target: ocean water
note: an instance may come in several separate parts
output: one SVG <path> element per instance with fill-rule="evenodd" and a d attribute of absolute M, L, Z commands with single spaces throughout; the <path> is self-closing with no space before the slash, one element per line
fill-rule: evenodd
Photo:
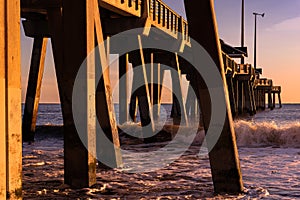
<path fill-rule="evenodd" d="M 300 199 L 300 104 L 284 104 L 282 109 L 277 108 L 273 111 L 267 110 L 263 112 L 258 112 L 254 117 L 247 117 L 235 121 L 234 123 L 245 190 L 244 194 L 234 196 L 228 195 L 222 195 L 214 196 L 212 190 L 211 174 L 209 169 L 208 155 L 200 155 L 189 154 L 180 158 L 172 164 L 151 173 L 140 173 L 133 175 L 127 175 L 123 173 L 130 168 L 130 162 L 137 166 L 140 158 L 130 154 L 126 154 L 123 159 L 129 161 L 124 163 L 124 169 L 119 169 L 115 171 L 102 172 L 98 172 L 101 179 L 108 189 L 117 192 L 111 197 L 118 197 L 118 195 L 129 198 L 142 198 L 147 199 L 151 198 L 158 199 L 162 197 L 173 199 L 178 196 L 189 199 Z M 44 152 L 46 157 L 32 165 L 39 164 L 47 166 L 47 162 L 51 162 L 52 165 L 44 175 L 52 178 L 51 169 L 55 176 L 62 179 L 63 175 L 63 147 L 61 141 L 54 140 L 52 141 L 40 141 L 36 143 L 34 147 L 30 146 L 25 146 L 24 161 L 27 165 L 34 161 L 31 155 L 35 152 L 37 157 L 42 156 Z M 56 104 L 40 104 L 37 122 L 38 125 L 62 125 L 62 119 L 60 105 Z M 167 120 L 170 112 L 170 105 L 163 105 L 162 118 Z M 56 162 L 47 161 L 49 152 L 58 156 L 60 160 Z M 128 124 L 127 127 L 133 132 L 138 129 L 138 124 Z M 95 198 L 109 198 L 98 191 L 99 192 L 95 194 Z M 148 156 L 142 158 L 144 163 L 156 164 L 152 161 L 147 162 Z M 59 170 L 54 170 L 53 165 L 58 165 Z M 140 148 L 154 148 L 151 146 L 141 146 Z M 118 111 L 118 104 L 115 105 L 115 111 Z M 74 192 L 75 196 L 79 194 Z M 146 195 L 145 191 L 149 191 Z M 25 177 L 25 180 L 30 178 Z"/>
<path fill-rule="evenodd" d="M 259 112 L 255 115 L 251 117 L 250 116 L 235 120 L 235 128 L 237 137 L 237 141 L 240 147 L 261 147 L 270 146 L 293 147 L 300 148 L 300 104 L 284 104 L 283 108 L 271 110 L 267 109 L 263 112 Z M 37 125 L 62 125 L 63 121 L 61 112 L 61 108 L 59 104 L 40 104 L 37 121 Z M 167 104 L 163 104 L 161 110 L 161 116 L 158 124 L 161 126 L 170 120 L 169 118 L 171 110 L 171 105 Z M 117 122 L 119 116 L 118 109 L 119 111 L 118 104 L 115 104 L 115 110 Z"/>
<path fill-rule="evenodd" d="M 242 119 L 235 121 L 235 128 L 238 142 L 239 146 L 252 147 L 261 147 L 265 146 L 282 147 L 293 147 L 300 148 L 300 104 L 284 104 L 282 109 L 266 110 L 267 111 L 257 113 L 255 116 Z"/>
<path fill-rule="evenodd" d="M 283 104 L 283 108 L 279 109 L 277 108 L 271 111 L 272 110 L 267 109 L 263 112 L 259 112 L 252 117 L 248 117 L 242 119 L 255 124 L 259 123 L 264 122 L 275 124 L 280 127 L 294 123 L 297 124 L 300 120 L 300 104 Z M 40 104 L 39 107 L 37 122 L 37 125 L 62 125 L 63 123 L 60 104 Z M 170 104 L 162 104 L 162 111 L 161 113 L 163 118 L 170 114 L 171 106 Z M 118 110 L 119 108 L 117 103 L 114 108 L 116 113 L 117 121 L 119 115 Z"/>
<path fill-rule="evenodd" d="M 61 108 L 60 104 L 40 104 L 38 109 L 37 126 L 48 125 L 63 125 L 63 120 L 62 115 Z M 170 114 L 171 110 L 171 105 L 167 104 L 163 104 L 161 110 L 161 117 L 162 119 L 166 119 Z M 118 109 L 119 111 L 119 107 L 118 104 L 115 104 L 114 107 L 116 118 L 116 119 L 118 123 L 119 114 Z M 137 120 L 139 120 L 139 116 L 137 116 Z M 23 104 L 22 109 L 24 109 L 24 105 Z"/>

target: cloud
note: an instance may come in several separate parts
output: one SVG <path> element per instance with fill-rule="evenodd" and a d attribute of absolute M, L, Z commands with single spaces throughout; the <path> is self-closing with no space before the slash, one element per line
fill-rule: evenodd
<path fill-rule="evenodd" d="M 274 25 L 267 30 L 271 31 L 300 31 L 300 15 L 299 17 L 288 19 Z"/>

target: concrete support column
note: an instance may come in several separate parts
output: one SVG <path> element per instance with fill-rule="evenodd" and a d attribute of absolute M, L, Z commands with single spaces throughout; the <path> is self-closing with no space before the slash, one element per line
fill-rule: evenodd
<path fill-rule="evenodd" d="M 6 10 L 6 1 L 1 1 L 0 4 L 0 50 L 1 48 L 0 55 L 0 110 L 3 112 L 0 112 L 0 178 L 1 176 L 0 183 L 0 199 L 6 199 L 6 184 L 7 180 L 6 167 L 6 161 L 7 163 L 6 155 L 7 151 L 6 146 L 6 113 L 7 115 L 6 106 L 6 66 L 7 68 L 6 59 L 6 39 L 5 41 L 6 33 L 6 14 L 5 16 Z"/>
<path fill-rule="evenodd" d="M 6 170 L 6 120 L 6 75 L 5 71 L 6 65 L 6 58 L 5 51 L 0 51 L 0 105 L 0 110 L 2 110 L 2 112 L 0 112 L 0 178 L 1 176 L 0 183 L 0 199 L 6 199 L 6 183 L 7 179 Z M 5 36 L 4 27 L 5 27 L 4 22 L 4 16 L 0 16 L 0 49 L 5 49 L 6 45 L 5 44 L 5 39 L 4 34 Z M 5 13 L 4 6 L 4 2 L 0 2 L 0 14 Z"/>
<path fill-rule="evenodd" d="M 191 83 L 190 81 L 188 88 L 186 104 L 186 107 L 187 115 L 190 116 L 191 119 L 195 119 L 197 115 L 197 97 L 195 96 L 195 92 L 192 87 Z"/>
<path fill-rule="evenodd" d="M 237 104 L 235 100 L 235 93 L 232 77 L 226 77 L 228 87 L 229 97 L 231 109 L 232 114 L 233 118 L 235 118 L 237 114 L 236 104 Z"/>
<path fill-rule="evenodd" d="M 184 0 L 189 28 L 190 36 L 197 42 L 204 47 L 216 64 L 223 80 L 224 98 L 218 100 L 226 103 L 226 115 L 224 121 L 223 129 L 220 134 L 218 142 L 214 145 L 209 153 L 209 157 L 211 166 L 212 176 L 215 192 L 222 192 L 239 193 L 243 190 L 243 186 L 239 160 L 235 137 L 228 93 L 224 69 L 222 62 L 221 49 L 217 28 L 217 24 L 214 9 L 213 0 Z M 207 86 L 200 76 L 196 78 L 197 82 L 197 86 L 199 89 L 199 99 L 202 115 L 203 113 L 204 129 L 206 133 L 210 124 L 211 112 L 211 104 L 209 92 Z M 199 59 L 199 52 L 193 51 L 193 58 L 197 60 Z M 208 140 L 208 147 L 210 144 Z"/>
<path fill-rule="evenodd" d="M 173 118 L 174 124 L 178 124 L 181 119 L 181 115 L 183 114 L 181 111 L 181 106 L 182 102 L 180 102 L 181 100 L 179 96 L 178 96 L 181 91 L 180 85 L 179 83 L 178 76 L 172 69 L 171 73 L 172 83 L 172 106 L 171 113 L 170 117 Z M 183 118 L 182 120 L 184 120 Z"/>
<path fill-rule="evenodd" d="M 235 77 L 233 80 L 234 93 L 234 97 L 236 105 L 235 106 L 236 116 L 238 115 L 238 111 L 239 99 L 239 82 Z"/>
<path fill-rule="evenodd" d="M 21 47 L 20 34 L 20 1 L 16 0 L 5 0 L 0 2 L 0 107 L 1 111 L 0 118 L 0 193 L 0 199 L 22 199 L 22 146 L 21 123 L 21 66 L 20 59 L 21 61 L 20 52 Z"/>
<path fill-rule="evenodd" d="M 65 183 L 77 188 L 88 187 L 96 183 L 96 161 L 94 157 L 88 153 L 88 151 L 79 138 L 74 122 L 72 110 L 72 93 L 75 80 L 78 71 L 83 61 L 95 46 L 94 39 L 94 17 L 93 12 L 87 12 L 87 10 L 93 10 L 94 6 L 93 1 L 79 1 L 75 2 L 68 0 L 63 2 L 63 16 L 60 9 L 50 11 L 49 16 L 50 30 L 52 34 L 52 40 L 55 64 L 61 102 L 64 124 L 64 171 Z M 83 108 L 87 111 L 82 117 L 81 124 L 86 131 L 86 138 L 90 139 L 95 137 L 95 99 L 91 97 L 95 95 L 95 85 L 91 82 L 95 82 L 94 76 L 86 76 L 85 88 L 83 88 L 82 103 Z M 94 69 L 88 67 L 84 73 L 91 75 L 95 74 Z M 94 151 L 96 149 L 89 149 Z"/>
<path fill-rule="evenodd" d="M 243 86 L 245 87 L 243 88 L 245 93 L 244 97 L 245 99 L 245 107 L 248 113 L 252 116 L 254 114 L 253 109 L 252 97 L 251 96 L 252 94 L 250 86 L 250 81 L 245 81 Z"/>
<path fill-rule="evenodd" d="M 132 90 L 131 97 L 130 95 L 129 111 L 129 115 L 131 119 L 133 122 L 137 122 L 137 110 L 138 104 L 137 91 Z M 136 88 L 137 86 L 137 84 L 134 77 L 134 73 L 133 72 L 132 88 Z"/>
<path fill-rule="evenodd" d="M 262 110 L 265 110 L 266 108 L 266 95 L 265 90 L 262 90 Z"/>
<path fill-rule="evenodd" d="M 259 99 L 260 99 L 259 95 L 260 95 L 258 90 L 256 89 L 254 90 L 256 105 L 255 103 L 256 107 L 256 110 L 259 110 L 260 103 Z"/>
<path fill-rule="evenodd" d="M 174 124 L 180 123 L 179 122 L 178 120 L 183 120 L 187 127 L 189 125 L 188 121 L 186 109 L 184 99 L 182 92 L 182 80 L 178 57 L 177 53 L 175 53 L 173 60 L 171 63 L 176 70 L 171 70 L 172 84 L 173 102 L 171 116 L 173 119 Z"/>
<path fill-rule="evenodd" d="M 128 54 L 126 54 L 119 57 L 119 124 L 122 124 L 128 121 L 128 104 L 127 100 L 128 94 L 128 66 L 129 62 L 128 58 Z"/>
<path fill-rule="evenodd" d="M 244 110 L 244 88 L 243 90 L 244 86 L 244 83 L 241 81 L 239 81 L 238 84 L 238 112 L 239 114 L 243 114 Z"/>
<path fill-rule="evenodd" d="M 256 114 L 256 101 L 257 103 L 256 99 L 257 95 L 256 97 L 254 89 L 254 84 L 251 80 L 250 85 L 250 90 L 252 101 L 253 114 Z"/>
<path fill-rule="evenodd" d="M 258 90 L 259 100 L 259 109 L 262 110 L 263 110 L 264 102 L 264 91 L 262 90 Z"/>
<path fill-rule="evenodd" d="M 129 58 L 131 63 L 132 63 L 134 71 L 133 78 L 132 92 L 130 104 L 130 112 L 131 118 L 135 118 L 134 114 L 136 114 L 136 109 L 138 104 L 141 123 L 143 127 L 143 133 L 146 134 L 144 137 L 148 137 L 149 136 L 153 133 L 155 129 L 154 128 L 152 108 L 150 97 L 149 83 L 148 83 L 145 65 L 143 49 L 141 47 L 140 51 L 137 51 L 130 53 Z"/>
<path fill-rule="evenodd" d="M 274 108 L 273 107 L 272 98 L 272 94 L 270 89 L 268 92 L 268 109 L 269 107 L 272 111 Z"/>
<path fill-rule="evenodd" d="M 34 141 L 35 130 L 36 126 L 36 122 L 38 111 L 39 101 L 40 97 L 42 80 L 44 69 L 44 64 L 46 53 L 47 43 L 48 39 L 41 37 L 35 37 L 32 52 L 31 62 L 27 88 L 26 99 L 24 110 L 22 127 L 23 141 L 29 142 Z"/>
<path fill-rule="evenodd" d="M 163 70 L 162 72 L 160 63 L 157 63 L 155 67 L 153 62 L 152 67 L 153 67 L 152 74 L 152 81 L 151 94 L 153 109 L 153 114 L 154 120 L 160 119 L 159 118 L 160 114 L 161 100 L 161 89 L 162 79 Z"/>
<path fill-rule="evenodd" d="M 275 93 L 273 93 L 273 103 L 272 101 L 273 105 L 273 108 L 277 107 L 276 106 L 276 101 L 275 100 L 276 96 L 275 98 Z"/>
<path fill-rule="evenodd" d="M 259 90 L 259 109 L 262 110 L 264 109 L 264 94 L 265 94 L 263 90 Z"/>
<path fill-rule="evenodd" d="M 250 86 L 250 90 L 251 100 L 252 105 L 251 105 L 253 110 L 253 114 L 256 114 L 256 98 L 255 100 L 256 97 L 254 91 L 254 87 L 253 83 L 254 85 L 253 81 L 250 81 L 249 86 Z"/>
<path fill-rule="evenodd" d="M 278 94 L 279 107 L 282 108 L 281 97 L 280 91 Z"/>

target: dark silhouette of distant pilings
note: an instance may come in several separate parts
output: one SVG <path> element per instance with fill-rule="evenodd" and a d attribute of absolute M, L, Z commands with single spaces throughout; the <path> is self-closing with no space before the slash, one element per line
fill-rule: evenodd
<path fill-rule="evenodd" d="M 230 46 L 221 40 L 222 47 L 223 53 L 222 52 L 223 62 L 226 70 L 225 71 L 227 79 L 228 91 L 229 91 L 232 114 L 233 118 L 244 115 L 247 113 L 250 115 L 254 115 L 259 110 L 266 110 L 266 102 L 268 102 L 267 108 L 273 110 L 275 107 L 275 93 L 278 97 L 279 107 L 280 109 L 282 107 L 281 102 L 281 86 L 273 86 L 273 81 L 269 79 L 264 78 L 260 78 L 260 74 L 262 73 L 262 69 L 255 70 L 251 64 L 239 64 L 234 61 L 233 58 L 239 58 L 244 57 L 245 53 L 241 52 L 238 48 Z"/>

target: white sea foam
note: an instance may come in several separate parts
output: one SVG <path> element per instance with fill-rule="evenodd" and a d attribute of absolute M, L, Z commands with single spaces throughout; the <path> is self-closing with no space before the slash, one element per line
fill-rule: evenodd
<path fill-rule="evenodd" d="M 286 148 L 290 147 L 295 148 L 300 148 L 300 122 L 294 122 L 286 124 L 280 126 L 273 122 L 256 122 L 250 121 L 240 120 L 234 122 L 235 131 L 236 133 L 237 145 L 240 147 L 265 147 L 269 146 Z M 135 124 L 131 123 L 131 124 L 122 125 L 120 128 L 131 135 L 136 136 L 140 135 L 142 131 L 140 124 L 136 123 Z M 195 127 L 187 127 L 182 128 L 183 134 L 179 137 L 183 143 L 187 138 L 189 142 L 192 141 L 190 136 L 195 137 L 193 134 L 197 132 L 197 128 L 196 130 Z M 199 131 L 194 141 L 195 142 L 201 144 L 203 140 L 204 135 L 203 131 Z M 174 136 L 176 133 L 176 126 L 170 125 L 164 127 L 164 130 L 173 134 Z M 162 123 L 158 123 L 156 133 L 160 130 L 162 130 L 164 125 Z"/>
<path fill-rule="evenodd" d="M 235 122 L 235 128 L 238 146 L 249 147 L 261 147 L 268 146 L 287 147 L 300 148 L 300 122 L 295 122 L 279 126 L 273 122 L 257 122 L 257 123 L 241 120 Z"/>

